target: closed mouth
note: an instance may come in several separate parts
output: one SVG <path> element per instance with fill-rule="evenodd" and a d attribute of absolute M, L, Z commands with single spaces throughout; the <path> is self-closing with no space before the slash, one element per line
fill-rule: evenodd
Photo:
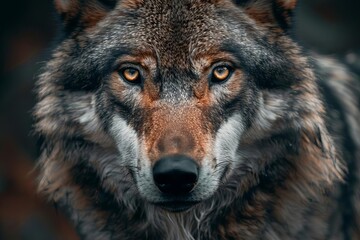
<path fill-rule="evenodd" d="M 198 203 L 198 202 L 180 201 L 174 201 L 170 202 L 166 202 L 156 203 L 154 204 L 168 211 L 173 212 L 182 212 L 188 210 L 192 207 Z"/>

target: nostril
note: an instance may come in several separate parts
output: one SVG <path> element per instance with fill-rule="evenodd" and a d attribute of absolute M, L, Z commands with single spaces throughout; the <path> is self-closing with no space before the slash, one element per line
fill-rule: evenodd
<path fill-rule="evenodd" d="M 160 159 L 155 165 L 153 169 L 153 175 L 154 181 L 160 191 L 169 194 L 185 194 L 190 192 L 194 187 L 198 179 L 199 172 L 197 163 L 189 157 L 181 155 L 172 155 Z"/>

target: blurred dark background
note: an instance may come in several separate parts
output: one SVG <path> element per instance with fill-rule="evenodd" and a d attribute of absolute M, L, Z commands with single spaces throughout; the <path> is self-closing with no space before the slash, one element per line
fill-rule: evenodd
<path fill-rule="evenodd" d="M 36 193 L 36 171 L 33 171 L 38 154 L 38 148 L 35 137 L 31 134 L 32 126 L 31 110 L 35 101 L 33 90 L 35 81 L 44 62 L 48 58 L 56 37 L 59 23 L 51 0 L 18 0 L 1 2 L 0 20 L 0 115 L 0 239 L 30 239 L 77 239 L 73 229 L 66 219 L 49 204 L 45 203 Z M 347 63 L 353 71 L 360 73 L 360 0 L 300 0 L 296 15 L 295 34 L 302 45 L 321 53 L 334 55 Z"/>

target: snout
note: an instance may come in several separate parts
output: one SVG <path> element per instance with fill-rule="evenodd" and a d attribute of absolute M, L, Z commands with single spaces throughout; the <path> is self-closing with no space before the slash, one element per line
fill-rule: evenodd
<path fill-rule="evenodd" d="M 192 159 L 184 155 L 171 155 L 162 158 L 156 162 L 153 168 L 153 176 L 155 184 L 162 193 L 170 195 L 184 195 L 190 192 L 195 186 L 198 180 L 199 172 L 199 167 L 197 163 Z"/>

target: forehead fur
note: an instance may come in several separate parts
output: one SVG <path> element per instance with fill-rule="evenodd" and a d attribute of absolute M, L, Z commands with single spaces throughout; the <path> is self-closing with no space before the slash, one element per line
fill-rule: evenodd
<path fill-rule="evenodd" d="M 219 8 L 216 4 L 209 1 L 189 0 L 179 1 L 169 0 L 165 1 L 151 0 L 149 1 L 126 1 L 123 3 L 128 8 L 123 8 L 119 7 L 120 11 L 127 16 L 125 22 L 126 29 L 123 36 L 125 38 L 136 38 L 138 44 L 149 47 L 154 49 L 163 63 L 170 64 L 174 64 L 174 59 L 178 65 L 180 59 L 186 62 L 191 54 L 195 54 L 194 51 L 200 52 L 205 50 L 208 51 L 212 48 L 219 48 L 220 43 L 227 37 L 226 33 L 227 29 L 226 24 L 221 19 L 218 12 Z"/>
<path fill-rule="evenodd" d="M 282 78 L 283 74 L 279 70 L 287 68 L 288 62 L 282 52 L 276 46 L 282 41 L 291 47 L 291 43 L 287 37 L 279 39 L 282 35 L 276 32 L 272 35 L 250 18 L 242 6 L 238 6 L 231 1 L 172 0 L 161 1 L 159 0 L 133 1 L 126 0 L 119 3 L 114 10 L 110 11 L 96 26 L 83 30 L 75 41 L 62 46 L 68 51 L 75 52 L 70 54 L 63 68 L 68 74 L 62 82 L 69 82 L 72 86 L 76 85 L 73 80 L 75 75 L 78 82 L 86 82 L 90 79 L 96 83 L 117 69 L 120 56 L 124 54 L 135 54 L 150 53 L 157 64 L 164 71 L 170 70 L 169 78 L 175 78 L 171 75 L 179 76 L 179 70 L 186 70 L 185 73 L 191 73 L 195 57 L 202 55 L 213 61 L 212 57 L 222 51 L 229 52 L 238 60 L 236 64 L 249 64 L 249 72 L 259 73 L 260 78 L 264 78 L 263 72 L 269 73 L 276 67 L 275 74 Z M 262 71 L 263 66 L 258 66 L 260 62 L 270 64 Z M 248 66 L 241 66 L 247 70 Z"/>

